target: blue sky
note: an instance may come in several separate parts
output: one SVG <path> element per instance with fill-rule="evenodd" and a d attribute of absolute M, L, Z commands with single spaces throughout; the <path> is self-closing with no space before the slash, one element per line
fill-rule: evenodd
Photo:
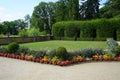
<path fill-rule="evenodd" d="M 59 0 L 0 0 L 0 22 L 6 21 L 10 21 L 18 19 L 23 19 L 26 14 L 28 14 L 32 15 L 32 13 L 34 9 L 35 6 L 39 4 L 39 3 L 43 1 L 46 2 L 55 2 Z M 105 2 L 107 0 L 102 0 L 101 3 L 101 4 Z"/>

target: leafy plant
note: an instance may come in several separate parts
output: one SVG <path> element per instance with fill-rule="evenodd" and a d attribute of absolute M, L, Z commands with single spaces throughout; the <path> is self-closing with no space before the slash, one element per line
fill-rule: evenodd
<path fill-rule="evenodd" d="M 112 39 L 108 39 L 107 41 L 108 49 L 110 52 L 115 53 L 115 47 L 118 45 L 116 41 Z"/>
<path fill-rule="evenodd" d="M 32 28 L 27 31 L 29 36 L 39 36 L 40 33 L 38 29 L 34 28 Z"/>
<path fill-rule="evenodd" d="M 106 59 L 115 58 L 115 54 L 110 52 L 103 54 L 103 58 L 108 58 Z"/>
<path fill-rule="evenodd" d="M 0 52 L 2 53 L 6 53 L 7 52 L 7 48 L 3 47 L 0 47 Z"/>
<path fill-rule="evenodd" d="M 62 47 L 60 47 L 56 49 L 56 54 L 58 57 L 59 58 L 63 59 L 61 60 L 66 60 L 67 58 L 68 53 L 67 52 L 66 48 Z"/>
<path fill-rule="evenodd" d="M 24 30 L 19 30 L 18 36 L 19 35 L 21 37 L 27 37 L 28 35 L 27 31 L 23 29 Z"/>
<path fill-rule="evenodd" d="M 42 50 L 38 51 L 37 51 L 33 53 L 32 52 L 33 57 L 38 58 L 42 58 L 42 57 L 46 56 L 46 51 Z"/>
<path fill-rule="evenodd" d="M 46 53 L 46 54 L 51 60 L 55 55 L 56 57 L 56 49 L 52 49 L 54 50 L 48 50 Z"/>
<path fill-rule="evenodd" d="M 13 53 L 17 52 L 17 51 L 19 48 L 19 44 L 15 43 L 17 42 L 11 42 L 13 43 L 9 43 L 8 48 L 8 52 Z"/>
<path fill-rule="evenodd" d="M 93 54 L 94 53 L 98 55 L 103 55 L 103 51 L 102 48 L 97 48 L 93 50 Z"/>
<path fill-rule="evenodd" d="M 93 49 L 89 48 L 85 48 L 87 49 L 82 50 L 82 56 L 91 58 L 91 57 L 96 54 L 94 52 Z"/>
<path fill-rule="evenodd" d="M 24 53 L 25 56 L 27 54 L 30 53 L 30 49 L 26 47 L 21 47 L 17 50 L 16 54 Z"/>
<path fill-rule="evenodd" d="M 116 46 L 115 49 L 116 56 L 119 56 L 120 54 L 120 46 Z"/>

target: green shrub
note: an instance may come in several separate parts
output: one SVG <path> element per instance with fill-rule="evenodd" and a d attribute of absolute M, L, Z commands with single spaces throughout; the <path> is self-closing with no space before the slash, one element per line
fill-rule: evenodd
<path fill-rule="evenodd" d="M 30 54 L 32 54 L 34 58 L 41 58 L 45 56 L 46 56 L 46 51 L 42 50 L 38 51 L 35 51 Z"/>
<path fill-rule="evenodd" d="M 116 46 L 115 49 L 116 56 L 119 56 L 120 54 L 120 46 Z"/>
<path fill-rule="evenodd" d="M 108 51 L 109 52 L 103 54 L 106 55 L 111 58 L 115 58 L 116 55 L 115 54 Z"/>
<path fill-rule="evenodd" d="M 54 50 L 48 50 L 46 53 L 47 56 L 51 59 L 56 56 L 56 49 L 52 49 Z"/>
<path fill-rule="evenodd" d="M 56 54 L 58 57 L 59 58 L 63 60 L 66 60 L 67 58 L 68 53 L 67 52 L 66 48 L 62 47 L 60 47 L 56 49 Z"/>
<path fill-rule="evenodd" d="M 120 30 L 118 30 L 120 25 L 120 18 L 114 18 L 110 19 L 99 19 L 87 21 L 66 21 L 55 23 L 52 28 L 52 32 L 54 37 L 60 37 L 61 40 L 61 37 L 68 37 L 72 38 L 77 37 L 81 38 L 79 40 L 83 39 L 86 40 L 105 40 L 107 38 L 115 38 L 113 39 L 117 40 L 115 39 L 120 40 L 120 37 L 119 36 Z"/>
<path fill-rule="evenodd" d="M 68 37 L 76 37 L 78 32 L 79 31 L 81 31 L 72 23 L 68 23 L 70 24 L 66 24 L 65 29 L 65 36 Z"/>
<path fill-rule="evenodd" d="M 43 31 L 39 33 L 40 36 L 44 36 L 47 35 L 45 31 Z"/>
<path fill-rule="evenodd" d="M 87 48 L 82 50 L 82 55 L 81 53 L 82 56 L 90 58 L 94 55 L 96 54 L 92 51 L 94 50 L 90 48 Z"/>
<path fill-rule="evenodd" d="M 0 47 L 0 53 L 7 53 L 7 48 L 3 47 Z"/>
<path fill-rule="evenodd" d="M 98 55 L 103 55 L 103 49 L 101 48 L 97 48 L 93 50 L 93 54 L 94 53 Z"/>
<path fill-rule="evenodd" d="M 64 36 L 64 23 L 60 22 L 62 23 L 57 22 L 59 23 L 55 23 L 52 28 L 52 35 L 54 35 L 54 37 L 59 37 L 60 40 L 62 36 L 63 38 Z"/>
<path fill-rule="evenodd" d="M 40 34 L 39 29 L 33 28 L 29 29 L 27 32 L 29 37 L 30 36 L 39 36 Z"/>
<path fill-rule="evenodd" d="M 25 55 L 29 53 L 30 53 L 30 49 L 26 47 L 19 47 L 19 48 L 16 53 L 17 54 L 19 54 L 24 53 Z"/>
<path fill-rule="evenodd" d="M 19 30 L 18 35 L 21 37 L 27 37 L 28 35 L 27 31 L 23 29 L 24 30 Z"/>
<path fill-rule="evenodd" d="M 19 44 L 15 43 L 17 42 L 11 42 L 13 43 L 9 43 L 8 48 L 8 52 L 13 53 L 15 53 L 19 48 Z"/>

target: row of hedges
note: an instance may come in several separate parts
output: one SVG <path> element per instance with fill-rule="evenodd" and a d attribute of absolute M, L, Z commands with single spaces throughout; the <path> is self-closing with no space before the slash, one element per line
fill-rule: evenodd
<path fill-rule="evenodd" d="M 113 18 L 111 19 L 100 19 L 88 21 L 73 21 L 59 22 L 54 24 L 52 28 L 52 33 L 54 37 L 61 39 L 63 37 L 68 38 L 72 38 L 74 39 L 79 38 L 79 40 L 86 40 L 86 39 L 90 40 L 88 39 L 93 40 L 99 40 L 109 38 L 113 38 L 119 40 L 120 40 L 120 18 Z"/>

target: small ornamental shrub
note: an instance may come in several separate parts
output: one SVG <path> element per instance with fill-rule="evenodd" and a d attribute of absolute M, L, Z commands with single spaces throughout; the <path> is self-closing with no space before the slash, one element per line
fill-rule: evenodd
<path fill-rule="evenodd" d="M 8 47 L 8 52 L 13 53 L 17 52 L 17 51 L 19 48 L 19 44 L 15 43 L 17 42 L 13 42 L 9 44 Z"/>
<path fill-rule="evenodd" d="M 103 49 L 101 48 L 97 48 L 93 50 L 93 54 L 94 53 L 98 55 L 103 55 Z"/>
<path fill-rule="evenodd" d="M 47 56 L 51 59 L 56 56 L 56 49 L 52 49 L 54 50 L 48 50 L 46 53 Z"/>
<path fill-rule="evenodd" d="M 85 48 L 87 49 L 82 50 L 82 56 L 90 58 L 93 58 L 91 57 L 96 54 L 94 52 L 93 49 L 89 48 Z"/>
<path fill-rule="evenodd" d="M 63 60 L 66 60 L 67 58 L 68 53 L 67 52 L 66 48 L 62 47 L 60 47 L 56 49 L 56 56 L 59 56 L 57 57 Z"/>
<path fill-rule="evenodd" d="M 120 54 L 120 46 L 116 46 L 115 49 L 116 56 L 119 56 Z"/>
<path fill-rule="evenodd" d="M 7 52 L 7 48 L 3 47 L 0 48 L 0 53 L 6 53 Z"/>
<path fill-rule="evenodd" d="M 18 36 L 19 35 L 21 37 L 27 37 L 28 35 L 27 31 L 23 29 L 24 30 L 19 30 Z"/>
<path fill-rule="evenodd" d="M 42 50 L 38 51 L 36 51 L 33 53 L 32 54 L 34 58 L 41 58 L 45 56 L 46 56 L 46 51 Z"/>
<path fill-rule="evenodd" d="M 115 48 L 118 44 L 115 40 L 111 39 L 109 39 L 107 40 L 108 50 L 113 53 L 115 52 Z"/>
<path fill-rule="evenodd" d="M 30 53 L 30 49 L 26 47 L 19 47 L 19 48 L 16 53 L 19 54 L 23 53 L 25 55 L 29 53 Z"/>

